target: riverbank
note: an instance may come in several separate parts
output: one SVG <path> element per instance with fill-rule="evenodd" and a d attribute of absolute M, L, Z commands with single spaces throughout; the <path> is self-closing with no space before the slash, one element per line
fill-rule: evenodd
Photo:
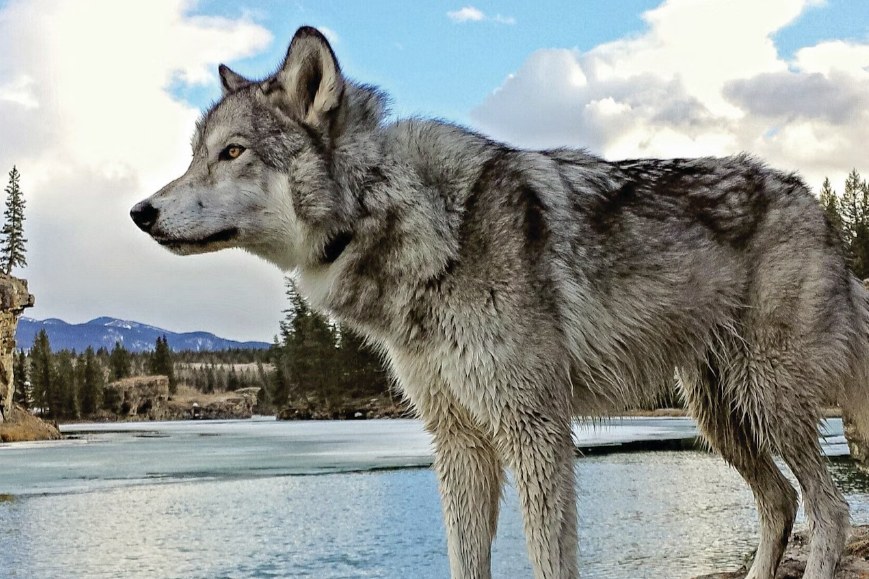
<path fill-rule="evenodd" d="M 62 435 L 55 424 L 46 422 L 34 416 L 27 411 L 18 406 L 13 406 L 12 411 L 5 421 L 0 424 L 0 442 L 6 443 L 15 442 L 53 440 L 61 439 Z"/>
<path fill-rule="evenodd" d="M 835 579 L 866 579 L 869 575 L 869 525 L 853 527 L 844 552 L 835 575 Z M 781 564 L 776 574 L 776 579 L 795 579 L 803 577 L 808 555 L 808 531 L 804 530 L 793 534 Z M 699 576 L 694 579 L 744 579 L 748 573 L 745 566 L 737 571 L 711 574 Z"/>

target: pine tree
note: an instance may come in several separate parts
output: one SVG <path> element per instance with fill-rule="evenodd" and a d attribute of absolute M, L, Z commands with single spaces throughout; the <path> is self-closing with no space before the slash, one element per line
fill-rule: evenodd
<path fill-rule="evenodd" d="M 215 391 L 216 381 L 214 373 L 214 367 L 212 363 L 206 367 L 205 374 L 205 393 L 212 393 Z"/>
<path fill-rule="evenodd" d="M 13 369 L 14 394 L 13 396 L 14 402 L 24 408 L 30 408 L 30 391 L 27 372 L 27 356 L 23 351 L 19 350 L 14 356 Z"/>
<path fill-rule="evenodd" d="M 16 166 L 9 172 L 9 183 L 5 190 L 7 195 L 6 206 L 4 213 L 5 223 L 0 233 L 3 237 L 0 246 L 0 267 L 5 274 L 9 275 L 15 266 L 26 267 L 25 248 L 26 240 L 23 235 L 24 209 L 26 204 L 19 186 L 20 175 Z"/>
<path fill-rule="evenodd" d="M 120 341 L 116 341 L 115 345 L 109 356 L 109 362 L 112 380 L 119 380 L 131 376 L 131 357 L 130 353 L 123 345 Z"/>
<path fill-rule="evenodd" d="M 375 396 L 389 393 L 389 384 L 387 375 L 380 358 L 364 341 L 359 335 L 352 331 L 342 329 L 340 342 L 341 378 L 341 386 L 343 391 L 358 396 Z"/>
<path fill-rule="evenodd" d="M 855 275 L 862 279 L 869 276 L 869 185 L 862 180 L 857 170 L 853 169 L 847 176 L 843 193 L 839 203 L 844 239 L 848 254 L 850 266 Z"/>
<path fill-rule="evenodd" d="M 150 359 L 150 367 L 149 369 L 152 374 L 168 376 L 169 384 L 169 388 L 170 394 L 174 394 L 177 390 L 177 384 L 175 379 L 172 355 L 165 335 L 157 338 L 154 351 Z"/>
<path fill-rule="evenodd" d="M 57 395 L 58 404 L 52 415 L 61 418 L 78 418 L 80 414 L 78 390 L 73 353 L 68 350 L 61 350 L 57 355 L 52 374 L 53 388 Z"/>
<path fill-rule="evenodd" d="M 54 417 L 58 408 L 56 395 L 52 380 L 52 365 L 50 344 L 46 330 L 42 329 L 36 336 L 30 352 L 31 370 L 30 375 L 33 399 L 34 404 L 44 414 Z"/>
<path fill-rule="evenodd" d="M 340 362 L 335 329 L 324 317 L 310 310 L 291 282 L 288 278 L 286 293 L 292 306 L 285 312 L 286 318 L 280 324 L 281 337 L 272 350 L 275 369 L 271 400 L 280 408 L 289 398 L 301 398 L 327 406 L 340 390 Z"/>
<path fill-rule="evenodd" d="M 80 379 L 80 398 L 81 412 L 86 416 L 94 413 L 101 407 L 104 382 L 103 370 L 95 353 L 92 347 L 89 346 L 86 350 L 84 356 L 79 359 L 79 364 L 83 367 Z"/>
<path fill-rule="evenodd" d="M 819 200 L 829 222 L 840 238 L 844 240 L 844 234 L 840 203 L 839 199 L 836 193 L 832 188 L 829 178 L 825 178 L 819 194 Z"/>

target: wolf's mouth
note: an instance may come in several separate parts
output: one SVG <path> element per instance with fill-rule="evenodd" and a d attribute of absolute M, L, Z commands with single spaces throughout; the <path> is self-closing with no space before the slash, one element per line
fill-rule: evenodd
<path fill-rule="evenodd" d="M 231 227 L 198 239 L 189 239 L 162 237 L 155 237 L 155 239 L 160 245 L 172 247 L 189 246 L 205 246 L 217 243 L 230 242 L 238 236 L 239 232 L 238 227 Z"/>

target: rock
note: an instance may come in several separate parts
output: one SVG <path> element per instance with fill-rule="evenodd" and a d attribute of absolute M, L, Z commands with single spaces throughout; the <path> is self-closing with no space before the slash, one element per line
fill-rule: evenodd
<path fill-rule="evenodd" d="M 16 345 L 15 340 L 15 333 L 18 319 L 25 308 L 34 306 L 35 301 L 34 296 L 29 293 L 26 280 L 20 279 L 0 273 L 0 423 L 9 418 L 13 410 L 13 400 L 14 388 L 13 371 L 14 353 Z"/>
<path fill-rule="evenodd" d="M 257 387 L 249 387 L 223 393 L 206 395 L 201 393 L 185 396 L 169 401 L 169 419 L 243 419 L 252 417 L 258 401 L 258 394 L 261 389 Z"/>
<path fill-rule="evenodd" d="M 106 385 L 104 392 L 104 406 L 109 410 L 122 417 L 149 420 L 161 420 L 169 417 L 168 407 L 169 389 L 169 382 L 167 376 L 137 376 L 116 381 Z"/>
<path fill-rule="evenodd" d="M 869 578 L 869 526 L 856 526 L 852 530 L 835 576 L 836 579 L 864 579 Z M 808 532 L 804 530 L 793 534 L 781 564 L 776 574 L 776 579 L 798 579 L 803 577 L 808 553 Z M 694 579 L 744 579 L 748 570 L 744 567 L 736 571 L 717 573 L 700 576 Z"/>
<path fill-rule="evenodd" d="M 277 414 L 278 420 L 353 420 L 383 418 L 406 418 L 414 415 L 403 400 L 396 401 L 389 397 L 383 396 L 378 398 L 362 399 L 348 399 L 340 402 L 325 406 L 321 403 L 315 403 L 303 399 L 291 400 L 288 405 L 282 408 Z"/>

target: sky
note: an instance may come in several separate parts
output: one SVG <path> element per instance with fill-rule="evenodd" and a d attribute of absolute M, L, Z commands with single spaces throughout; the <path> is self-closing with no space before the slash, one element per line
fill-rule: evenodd
<path fill-rule="evenodd" d="M 28 279 L 37 305 L 26 314 L 40 319 L 57 317 L 76 324 L 103 315 L 139 321 L 175 331 L 207 330 L 227 338 L 272 340 L 287 304 L 281 271 L 239 250 L 194 257 L 172 256 L 135 228 L 128 216 L 129 207 L 184 172 L 190 160 L 190 137 L 201 110 L 220 97 L 217 65 L 224 62 L 246 77 L 265 77 L 277 67 L 297 26 L 315 25 L 330 39 L 346 76 L 384 88 L 391 96 L 394 117 L 427 116 L 449 119 L 519 147 L 574 146 L 608 158 L 725 155 L 748 151 L 780 169 L 798 172 L 815 191 L 827 176 L 839 190 L 852 167 L 869 176 L 869 3 L 865 0 L 649 0 L 426 1 L 336 0 L 313 1 L 193 0 L 0 0 L 0 178 L 16 164 L 26 202 L 27 268 L 14 273 Z"/>

